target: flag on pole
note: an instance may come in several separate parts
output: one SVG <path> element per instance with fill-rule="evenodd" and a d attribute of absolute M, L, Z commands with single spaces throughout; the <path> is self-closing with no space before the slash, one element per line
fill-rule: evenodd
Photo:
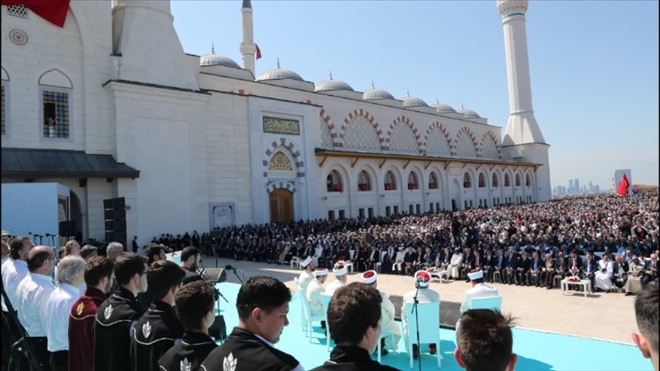
<path fill-rule="evenodd" d="M 256 50 L 256 58 L 257 60 L 261 58 L 262 57 L 260 49 L 256 43 L 255 42 Z"/>
<path fill-rule="evenodd" d="M 69 7 L 70 0 L 51 0 L 47 1 L 43 0 L 2 0 L 1 4 L 6 6 L 19 5 L 23 5 L 39 16 L 52 23 L 62 28 L 64 25 Z"/>
<path fill-rule="evenodd" d="M 617 191 L 617 193 L 623 196 L 625 196 L 628 194 L 628 190 L 630 186 L 630 184 L 625 173 L 624 173 L 620 181 Z"/>

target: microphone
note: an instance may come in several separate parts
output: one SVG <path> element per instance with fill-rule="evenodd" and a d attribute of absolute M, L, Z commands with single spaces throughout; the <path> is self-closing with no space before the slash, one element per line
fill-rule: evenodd
<path fill-rule="evenodd" d="M 233 267 L 230 265 L 226 265 L 225 268 L 227 270 L 231 270 L 235 272 L 241 272 L 241 270 L 239 268 Z"/>

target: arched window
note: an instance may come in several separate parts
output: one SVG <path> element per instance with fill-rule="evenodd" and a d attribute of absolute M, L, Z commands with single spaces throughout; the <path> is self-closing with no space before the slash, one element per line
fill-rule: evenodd
<path fill-rule="evenodd" d="M 526 187 L 530 187 L 531 185 L 531 179 L 530 174 L 526 174 L 525 179 L 525 183 Z"/>
<path fill-rule="evenodd" d="M 484 173 L 480 173 L 478 179 L 478 187 L 480 188 L 484 188 L 486 183 L 486 179 Z"/>
<path fill-rule="evenodd" d="M 518 172 L 515 176 L 515 186 L 518 187 L 521 185 L 521 180 L 520 175 Z"/>
<path fill-rule="evenodd" d="M 391 171 L 388 171 L 385 176 L 384 185 L 385 190 L 397 190 L 396 179 L 394 175 Z"/>
<path fill-rule="evenodd" d="M 415 172 L 410 172 L 408 176 L 408 189 L 410 190 L 414 190 L 419 188 L 418 178 Z"/>
<path fill-rule="evenodd" d="M 429 183 L 428 187 L 430 188 L 428 189 L 438 189 L 439 185 L 439 183 L 437 175 L 433 172 L 430 175 Z"/>
<path fill-rule="evenodd" d="M 469 174 L 470 173 L 465 173 L 464 176 L 464 180 L 463 184 L 464 188 L 471 188 L 472 186 L 471 182 L 471 178 Z"/>
<path fill-rule="evenodd" d="M 39 79 L 39 86 L 42 112 L 41 116 L 43 135 L 44 138 L 51 138 L 66 139 L 70 138 L 71 124 L 70 100 L 72 93 L 73 85 L 68 76 L 56 69 L 52 69 L 41 75 Z"/>
<path fill-rule="evenodd" d="M 371 191 L 371 180 L 369 174 L 365 171 L 364 170 L 359 174 L 358 179 L 358 191 Z"/>
<path fill-rule="evenodd" d="M 493 173 L 492 176 L 492 187 L 497 187 L 499 186 L 499 182 L 497 174 Z"/>
<path fill-rule="evenodd" d="M 510 177 L 508 173 L 507 172 L 504 176 L 504 185 L 505 187 L 509 187 L 511 183 L 510 181 Z"/>
<path fill-rule="evenodd" d="M 343 192 L 342 182 L 341 177 L 338 171 L 337 170 L 333 170 L 328 174 L 326 184 L 327 182 L 327 192 Z"/>

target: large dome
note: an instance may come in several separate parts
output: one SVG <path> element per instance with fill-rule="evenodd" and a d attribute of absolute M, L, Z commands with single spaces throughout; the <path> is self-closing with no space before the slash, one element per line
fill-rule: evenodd
<path fill-rule="evenodd" d="M 403 107 L 428 107 L 427 103 L 421 99 L 417 97 L 412 97 L 408 95 L 408 96 L 402 98 L 403 103 Z"/>
<path fill-rule="evenodd" d="M 204 55 L 200 57 L 200 66 L 215 66 L 219 65 L 234 68 L 240 69 L 241 68 L 235 61 L 228 57 L 223 55 L 211 53 L 211 54 Z"/>
<path fill-rule="evenodd" d="M 468 109 L 461 109 L 456 112 L 463 114 L 466 118 L 480 118 L 480 117 L 475 111 Z"/>
<path fill-rule="evenodd" d="M 335 80 L 331 78 L 327 80 L 325 80 L 315 84 L 315 92 L 330 91 L 355 91 L 350 85 L 343 81 L 339 80 Z"/>
<path fill-rule="evenodd" d="M 288 69 L 278 67 L 273 69 L 268 70 L 260 75 L 256 80 L 258 81 L 277 80 L 292 79 L 290 80 L 304 81 L 300 75 L 293 71 Z"/>
<path fill-rule="evenodd" d="M 381 89 L 377 89 L 372 86 L 372 88 L 367 90 L 363 93 L 363 100 L 371 100 L 390 99 L 394 100 L 395 99 L 390 93 L 385 90 Z"/>

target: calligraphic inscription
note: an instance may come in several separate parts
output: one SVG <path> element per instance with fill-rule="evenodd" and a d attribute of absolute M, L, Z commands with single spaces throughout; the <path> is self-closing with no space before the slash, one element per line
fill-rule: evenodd
<path fill-rule="evenodd" d="M 264 116 L 263 119 L 263 131 L 266 133 L 280 134 L 293 135 L 300 135 L 300 125 L 298 120 L 280 118 Z"/>

